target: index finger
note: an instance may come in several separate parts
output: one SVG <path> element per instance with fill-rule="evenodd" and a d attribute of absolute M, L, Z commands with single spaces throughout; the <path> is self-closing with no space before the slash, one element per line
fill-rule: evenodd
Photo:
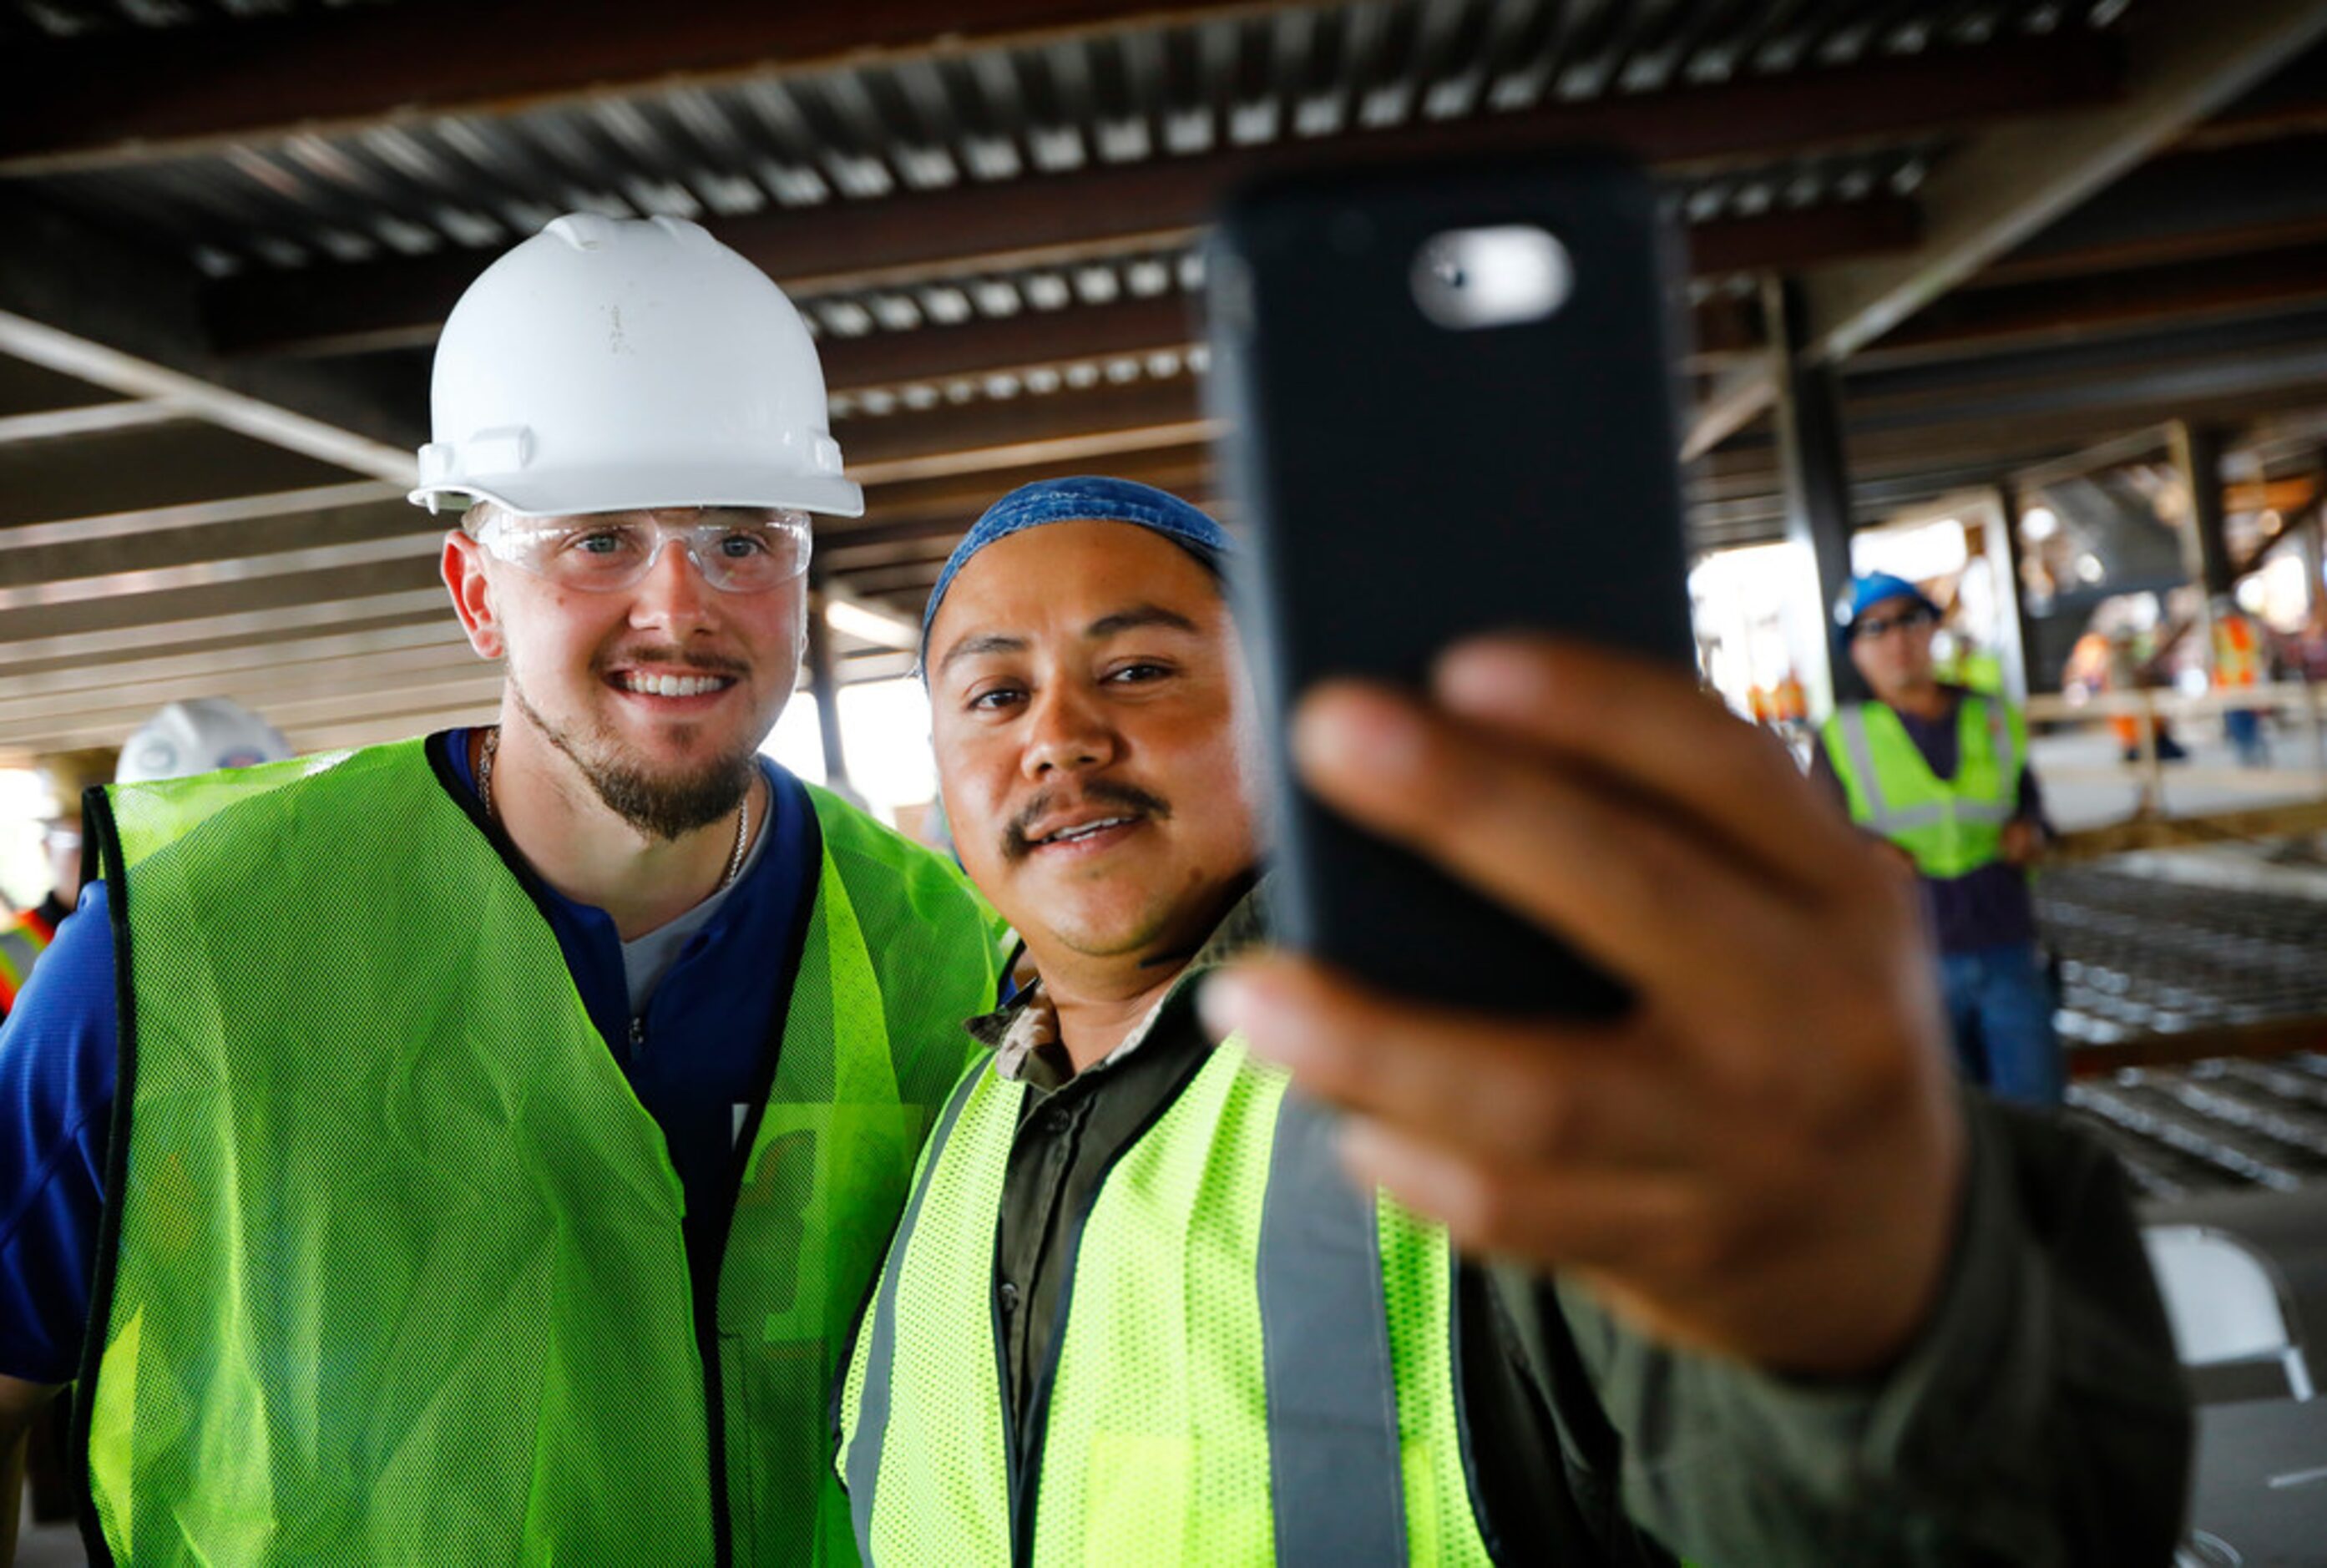
<path fill-rule="evenodd" d="M 1856 858 L 1856 833 L 1846 816 L 1805 777 L 1782 745 L 1708 697 L 1690 676 L 1636 655 L 1541 636 L 1506 633 L 1458 644 L 1440 659 L 1433 691 L 1442 705 L 1466 719 L 1592 768 L 1620 787 L 1647 792 L 1694 819 L 1701 830 L 1736 847 L 1753 860 L 1809 888 L 1827 885 Z"/>

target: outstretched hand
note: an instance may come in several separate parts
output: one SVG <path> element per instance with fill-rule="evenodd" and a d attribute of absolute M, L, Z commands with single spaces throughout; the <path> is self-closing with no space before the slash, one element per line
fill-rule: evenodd
<path fill-rule="evenodd" d="M 1426 704 L 1380 686 L 1336 682 L 1313 690 L 1296 716 L 1294 751 L 1306 782 L 1338 811 L 1415 851 L 1561 938 L 1630 984 L 1639 1003 L 1615 1023 L 1494 1016 L 1394 998 L 1297 957 L 1270 956 L 1217 976 L 1205 998 L 1208 1020 L 1292 1069 L 1303 1088 L 1348 1110 L 1343 1154 L 1353 1176 L 1444 1222 L 1463 1247 L 1566 1273 L 1645 1333 L 1784 1371 L 1850 1375 L 1879 1369 L 1902 1351 L 1930 1311 L 1953 1245 L 1966 1141 L 1911 873 L 1843 819 L 1771 740 L 1706 699 L 1687 677 L 1617 653 L 1535 639 L 1499 638 L 1463 644 L 1441 662 Z"/>

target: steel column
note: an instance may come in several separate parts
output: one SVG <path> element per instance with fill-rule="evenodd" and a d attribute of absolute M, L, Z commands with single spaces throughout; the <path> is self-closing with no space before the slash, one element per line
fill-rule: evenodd
<path fill-rule="evenodd" d="M 2000 559 L 2005 565 L 2011 608 L 2007 635 L 2011 644 L 2005 652 L 2007 691 L 2022 701 L 2037 691 L 2037 676 L 2031 658 L 2038 644 L 2027 607 L 2023 572 L 2026 552 L 2022 534 L 2022 511 L 2019 488 L 2008 481 L 1996 485 L 1997 525 L 2003 531 L 2003 550 L 1991 553 L 1991 559 Z"/>
<path fill-rule="evenodd" d="M 1839 373 L 1832 361 L 1813 361 L 1807 350 L 1807 315 L 1799 283 L 1772 277 L 1764 280 L 1765 312 L 1771 329 L 1778 397 L 1774 408 L 1780 471 L 1786 503 L 1786 538 L 1798 551 L 1805 590 L 1816 593 L 1815 638 L 1796 638 L 1795 655 L 1808 667 L 1799 671 L 1814 711 L 1864 696 L 1864 683 L 1846 659 L 1836 658 L 1834 610 L 1847 593 L 1851 578 L 1850 536 L 1854 524 L 1844 434 Z"/>
<path fill-rule="evenodd" d="M 819 587 L 808 594 L 807 656 L 811 693 L 815 701 L 827 788 L 845 795 L 853 794 L 849 781 L 837 708 L 837 686 L 832 634 L 825 615 L 826 595 Z"/>

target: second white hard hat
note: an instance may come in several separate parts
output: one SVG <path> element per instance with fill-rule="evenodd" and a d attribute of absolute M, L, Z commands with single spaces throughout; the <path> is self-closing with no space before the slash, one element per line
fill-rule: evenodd
<path fill-rule="evenodd" d="M 814 344 L 792 303 L 762 271 L 694 223 L 667 216 L 636 221 L 578 213 L 558 219 L 490 266 L 455 303 L 438 342 L 432 383 L 433 442 L 420 450 L 416 504 L 484 499 L 516 516 L 555 516 L 667 507 L 720 505 L 786 508 L 853 517 L 863 512 L 862 490 L 844 475 Z"/>
<path fill-rule="evenodd" d="M 129 737 L 122 748 L 115 782 L 137 783 L 173 779 L 290 759 L 294 753 L 281 733 L 258 714 L 231 699 L 213 697 L 170 703 Z"/>

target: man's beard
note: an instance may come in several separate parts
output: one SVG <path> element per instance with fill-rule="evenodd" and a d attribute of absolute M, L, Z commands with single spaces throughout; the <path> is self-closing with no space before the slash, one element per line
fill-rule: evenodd
<path fill-rule="evenodd" d="M 755 770 L 755 751 L 748 749 L 712 759 L 684 777 L 656 777 L 620 757 L 617 744 L 601 734 L 580 738 L 553 727 L 531 703 L 512 674 L 509 684 L 516 707 L 533 727 L 572 761 L 607 807 L 644 835 L 671 841 L 734 813 L 743 800 Z"/>

